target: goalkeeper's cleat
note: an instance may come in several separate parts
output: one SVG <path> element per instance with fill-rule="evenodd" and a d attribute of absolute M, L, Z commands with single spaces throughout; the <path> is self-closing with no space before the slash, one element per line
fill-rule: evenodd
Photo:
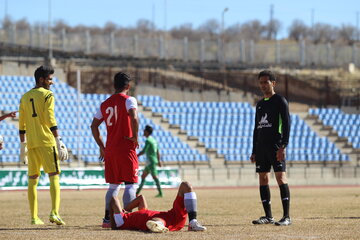
<path fill-rule="evenodd" d="M 55 214 L 51 214 L 49 217 L 49 221 L 52 223 L 56 223 L 58 225 L 66 225 L 64 221 L 60 218 L 61 217 Z"/>
<path fill-rule="evenodd" d="M 39 218 L 32 218 L 31 220 L 31 224 L 34 225 L 44 225 L 44 222 Z"/>
<path fill-rule="evenodd" d="M 109 219 L 107 219 L 103 218 L 102 228 L 111 228 L 111 223 Z"/>
<path fill-rule="evenodd" d="M 292 224 L 292 222 L 290 218 L 291 217 L 283 217 L 282 219 L 276 222 L 275 221 L 275 225 L 280 226 L 287 226 Z"/>
<path fill-rule="evenodd" d="M 274 224 L 274 222 L 275 222 L 273 217 L 269 217 L 263 216 L 259 218 L 260 219 L 254 220 L 251 222 L 254 224 Z"/>
<path fill-rule="evenodd" d="M 188 231 L 206 231 L 207 228 L 206 227 L 201 225 L 196 219 L 194 219 L 190 221 L 188 227 Z"/>
<path fill-rule="evenodd" d="M 169 231 L 170 230 L 166 227 L 165 227 L 163 223 L 159 221 L 150 220 L 149 219 L 146 223 L 147 228 L 152 232 L 157 233 L 165 233 Z"/>

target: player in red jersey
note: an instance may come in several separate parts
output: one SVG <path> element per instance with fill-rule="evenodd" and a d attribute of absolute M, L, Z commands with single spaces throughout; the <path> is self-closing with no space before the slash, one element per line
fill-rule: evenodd
<path fill-rule="evenodd" d="M 114 78 L 114 83 L 115 93 L 103 102 L 94 117 L 91 126 L 93 136 L 100 149 L 100 158 L 104 160 L 105 164 L 105 180 L 110 185 L 105 197 L 106 203 L 105 216 L 103 220 L 103 227 L 110 227 L 109 208 L 112 197 L 117 197 L 120 190 L 120 184 L 125 182 L 125 190 L 123 196 L 123 202 L 124 206 L 130 203 L 136 196 L 134 183 L 138 182 L 138 158 L 135 150 L 138 146 L 138 129 L 139 125 L 137 113 L 137 102 L 135 98 L 127 95 L 130 88 L 130 78 L 126 73 L 118 72 Z M 107 131 L 107 135 L 106 148 L 100 135 L 99 126 L 104 120 Z"/>
<path fill-rule="evenodd" d="M 145 198 L 141 195 L 135 199 L 122 210 L 120 203 L 117 197 L 114 196 L 111 201 L 111 210 L 110 214 L 111 220 L 111 226 L 113 230 L 141 230 L 162 233 L 160 232 L 179 231 L 184 227 L 187 214 L 189 218 L 189 224 L 188 231 L 205 231 L 206 227 L 202 226 L 196 219 L 197 213 L 197 200 L 196 195 L 191 186 L 188 182 L 182 182 L 178 190 L 177 196 L 173 203 L 173 208 L 168 211 L 158 211 L 148 210 Z M 128 213 L 125 211 L 130 211 L 138 206 L 138 211 Z"/>

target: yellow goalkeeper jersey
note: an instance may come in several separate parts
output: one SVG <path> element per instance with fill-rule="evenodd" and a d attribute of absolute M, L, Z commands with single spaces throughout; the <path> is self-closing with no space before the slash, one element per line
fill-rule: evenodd
<path fill-rule="evenodd" d="M 54 108 L 55 102 L 53 94 L 50 90 L 41 87 L 32 89 L 24 94 L 21 99 L 20 103 L 19 112 L 19 133 L 26 133 L 27 145 L 29 149 L 33 148 L 51 146 L 55 146 L 56 142 L 51 130 L 57 129 L 57 125 L 54 113 Z"/>

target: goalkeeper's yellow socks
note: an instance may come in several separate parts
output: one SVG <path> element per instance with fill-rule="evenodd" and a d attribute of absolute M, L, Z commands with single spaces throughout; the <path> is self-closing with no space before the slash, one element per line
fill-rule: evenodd
<path fill-rule="evenodd" d="M 52 176 L 50 176 L 50 191 L 52 203 L 52 207 L 51 214 L 58 215 L 60 204 L 60 187 L 59 178 L 59 174 Z"/>
<path fill-rule="evenodd" d="M 38 209 L 37 192 L 38 178 L 34 179 L 29 178 L 28 181 L 28 199 L 30 208 L 31 216 L 32 219 L 38 219 Z"/>

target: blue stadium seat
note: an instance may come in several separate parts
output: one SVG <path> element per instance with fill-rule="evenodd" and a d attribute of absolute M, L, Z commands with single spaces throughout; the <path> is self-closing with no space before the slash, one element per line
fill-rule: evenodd
<path fill-rule="evenodd" d="M 337 131 L 339 136 L 348 138 L 349 142 L 353 144 L 353 146 L 357 148 L 357 142 L 353 141 L 352 137 L 360 135 L 359 123 L 356 121 L 360 118 L 360 114 L 346 114 L 337 108 L 330 108 L 328 109 L 324 108 L 319 109 L 310 109 L 308 114 L 314 114 L 319 116 L 320 120 L 322 120 L 325 125 L 331 126 Z"/>

